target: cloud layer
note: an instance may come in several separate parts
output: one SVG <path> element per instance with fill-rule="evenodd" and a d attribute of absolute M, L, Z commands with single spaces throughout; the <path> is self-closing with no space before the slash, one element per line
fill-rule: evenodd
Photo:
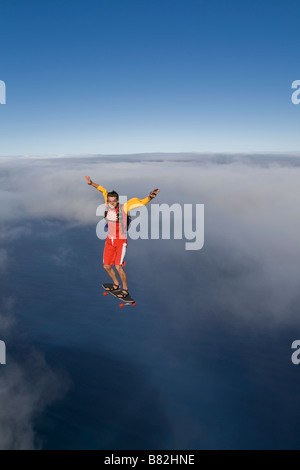
<path fill-rule="evenodd" d="M 154 203 L 200 203 L 205 205 L 205 244 L 202 251 L 194 253 L 196 276 L 200 276 L 202 260 L 207 253 L 219 274 L 220 288 L 222 294 L 220 302 L 227 303 L 230 311 L 239 317 L 246 317 L 251 310 L 251 316 L 264 317 L 250 299 L 261 297 L 261 310 L 275 321 L 285 321 L 293 314 L 291 306 L 298 300 L 299 284 L 299 269 L 297 260 L 300 254 L 298 239 L 300 224 L 298 213 L 300 198 L 298 187 L 300 168 L 298 155 L 213 155 L 179 154 L 175 155 L 154 154 L 142 156 L 138 155 L 128 156 L 42 159 L 38 158 L 7 160 L 2 164 L 1 181 L 1 237 L 5 245 L 0 252 L 2 270 L 8 262 L 6 250 L 15 238 L 30 236 L 33 221 L 53 224 L 62 222 L 75 227 L 97 224 L 96 207 L 103 202 L 102 194 L 85 184 L 84 174 L 90 175 L 95 182 L 129 197 L 145 197 L 155 187 L 159 187 L 161 192 Z M 60 247 L 53 256 L 58 264 L 66 262 L 71 248 Z M 182 251 L 180 257 L 184 266 L 187 259 L 193 264 L 187 253 Z M 240 305 L 248 305 L 245 310 Z"/>
<path fill-rule="evenodd" d="M 224 376 L 218 364 L 226 350 L 233 369 L 237 369 L 246 394 L 248 389 L 247 374 L 262 395 L 282 382 L 283 374 L 272 375 L 268 366 L 269 357 L 263 346 L 264 336 L 256 343 L 259 334 L 277 335 L 298 329 L 299 283 L 299 195 L 300 158 L 296 155 L 171 155 L 151 155 L 5 159 L 1 160 L 0 277 L 7 290 L 1 294 L 0 323 L 0 339 L 5 340 L 11 356 L 6 367 L 0 366 L 2 398 L 7 405 L 0 413 L 0 448 L 32 448 L 44 445 L 34 431 L 36 420 L 66 392 L 68 380 L 48 364 L 41 350 L 31 344 L 33 337 L 41 338 L 41 344 L 67 347 L 69 366 L 79 373 L 71 360 L 79 346 L 84 350 L 84 334 L 87 354 L 93 361 L 90 345 L 97 345 L 103 357 L 110 352 L 123 358 L 132 353 L 131 362 L 139 350 L 144 373 L 157 398 L 153 409 L 160 409 L 168 432 L 163 445 L 175 448 L 192 448 L 201 434 L 200 446 L 213 448 L 223 442 L 222 431 L 211 434 L 211 426 L 215 429 L 213 414 L 206 418 L 206 408 L 211 406 L 211 398 L 222 409 L 224 391 L 239 400 L 229 368 Z M 101 263 L 103 244 L 96 236 L 97 206 L 103 203 L 101 193 L 86 184 L 84 175 L 90 175 L 93 181 L 128 197 L 146 197 L 155 186 L 161 189 L 155 203 L 205 204 L 205 242 L 202 250 L 191 252 L 184 250 L 185 240 L 128 240 L 127 267 L 130 285 L 139 304 L 139 315 L 117 318 L 99 301 L 98 284 L 103 278 Z M 105 393 L 117 400 L 125 385 L 115 381 L 106 369 L 103 379 L 110 389 L 95 383 L 97 393 L 102 393 L 103 403 L 111 403 Z M 260 347 L 259 368 L 255 367 L 246 354 L 242 358 L 246 372 L 240 371 L 241 331 L 244 335 L 254 331 L 255 341 L 248 343 L 252 355 Z M 124 436 L 120 427 L 117 438 L 111 430 L 108 445 L 117 449 Z M 285 402 L 290 399 L 290 391 L 287 385 L 277 393 L 276 400 L 283 396 Z M 155 444 L 149 416 L 144 414 L 149 430 L 148 442 Z M 180 377 L 179 396 L 174 391 L 174 377 Z M 180 424 L 171 421 L 176 409 L 180 411 Z M 224 418 L 224 423 L 238 422 L 239 411 L 235 417 Z M 86 419 L 84 405 L 76 403 Z M 75 390 L 73 396 L 78 400 L 82 391 Z M 99 421 L 105 410 L 99 405 Z M 90 365 L 92 385 L 95 372 Z M 83 377 L 77 374 L 76 379 L 79 385 Z M 141 395 L 139 407 L 145 406 Z M 128 435 L 128 449 L 133 443 Z M 121 410 L 127 404 L 118 402 Z M 95 435 L 100 430 L 95 423 Z M 149 400 L 148 388 L 144 395 Z M 76 445 L 80 443 L 79 430 Z M 101 428 L 102 435 L 109 435 Z"/>

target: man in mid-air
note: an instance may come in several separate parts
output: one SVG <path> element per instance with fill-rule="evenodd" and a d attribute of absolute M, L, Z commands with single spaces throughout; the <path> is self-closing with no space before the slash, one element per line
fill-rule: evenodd
<path fill-rule="evenodd" d="M 148 204 L 159 192 L 158 188 L 154 189 L 148 196 L 141 200 L 137 198 L 133 198 L 129 200 L 122 206 L 119 205 L 119 194 L 114 190 L 109 192 L 103 187 L 93 182 L 89 176 L 85 176 L 88 185 L 93 186 L 103 194 L 106 206 L 105 218 L 106 217 L 108 232 L 105 244 L 103 256 L 103 262 L 104 268 L 112 280 L 114 285 L 108 289 L 114 292 L 121 299 L 126 301 L 126 298 L 130 296 L 128 290 L 127 279 L 124 267 L 125 263 L 124 261 L 127 245 L 127 216 L 130 210 Z M 113 267 L 114 265 L 120 277 L 122 284 L 122 291 Z"/>

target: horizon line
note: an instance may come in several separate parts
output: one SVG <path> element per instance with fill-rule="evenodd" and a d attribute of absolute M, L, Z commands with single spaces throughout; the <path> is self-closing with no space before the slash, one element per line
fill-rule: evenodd
<path fill-rule="evenodd" d="M 184 151 L 174 152 L 170 151 L 166 152 L 147 152 L 121 153 L 80 153 L 76 154 L 71 153 L 65 154 L 28 154 L 0 155 L 0 158 L 46 158 L 71 158 L 94 157 L 116 157 L 121 156 L 125 157 L 128 156 L 151 155 L 201 155 L 206 156 L 229 155 L 241 156 L 250 155 L 277 155 L 296 156 L 300 156 L 300 150 L 290 151 L 276 151 L 272 150 L 266 151 L 259 151 L 237 151 L 233 152 L 227 151 L 219 151 L 215 152 L 211 151 Z"/>

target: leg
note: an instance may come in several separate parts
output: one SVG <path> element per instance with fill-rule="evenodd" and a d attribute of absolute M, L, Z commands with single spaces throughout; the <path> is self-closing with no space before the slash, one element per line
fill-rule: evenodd
<path fill-rule="evenodd" d="M 121 239 L 120 238 L 116 244 L 116 247 L 115 267 L 120 277 L 122 284 L 123 290 L 123 294 L 128 295 L 127 277 L 123 267 L 124 260 L 126 252 L 127 244 L 127 240 Z"/>
<path fill-rule="evenodd" d="M 105 244 L 103 256 L 103 265 L 105 270 L 112 280 L 115 285 L 115 287 L 119 287 L 119 283 L 114 270 L 112 266 L 112 264 L 114 264 L 116 250 L 112 243 L 111 239 L 108 237 Z"/>
<path fill-rule="evenodd" d="M 122 265 L 115 265 L 116 269 L 120 277 L 122 284 L 123 289 L 127 290 L 128 289 L 127 282 L 127 277 L 124 268 L 123 269 Z"/>
<path fill-rule="evenodd" d="M 110 277 L 115 285 L 118 286 L 119 286 L 119 283 L 114 270 L 112 266 L 104 264 L 104 268 L 107 273 Z"/>

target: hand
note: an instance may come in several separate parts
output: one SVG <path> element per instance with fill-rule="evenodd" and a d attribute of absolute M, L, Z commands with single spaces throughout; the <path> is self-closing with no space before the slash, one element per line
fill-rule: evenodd
<path fill-rule="evenodd" d="M 89 176 L 85 176 L 86 180 L 87 178 L 87 183 L 88 185 L 92 185 L 92 181 L 90 177 Z"/>
<path fill-rule="evenodd" d="M 160 192 L 158 188 L 154 189 L 152 192 L 151 191 L 149 195 L 150 199 L 151 199 L 155 198 L 158 193 Z"/>

